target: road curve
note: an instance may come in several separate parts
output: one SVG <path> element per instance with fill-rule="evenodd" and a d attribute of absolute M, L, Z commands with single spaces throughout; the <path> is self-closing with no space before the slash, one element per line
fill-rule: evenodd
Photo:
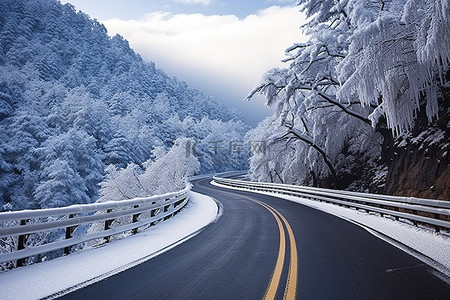
<path fill-rule="evenodd" d="M 450 294 L 450 285 L 433 275 L 434 271 L 429 266 L 369 233 L 361 227 L 334 216 L 312 208 L 271 196 L 233 190 L 212 186 L 208 179 L 196 181 L 193 190 L 211 196 L 222 204 L 223 214 L 216 222 L 209 225 L 199 234 L 178 246 L 144 263 L 89 286 L 66 295 L 65 299 L 275 299 L 354 299 L 447 299 Z"/>

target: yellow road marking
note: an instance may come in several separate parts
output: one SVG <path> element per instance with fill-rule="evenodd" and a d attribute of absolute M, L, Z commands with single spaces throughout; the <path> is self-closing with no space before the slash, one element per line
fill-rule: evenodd
<path fill-rule="evenodd" d="M 296 299 L 297 288 L 298 272 L 298 259 L 296 243 L 294 234 L 292 229 L 289 223 L 281 213 L 275 210 L 278 215 L 283 221 L 287 229 L 289 237 L 290 245 L 290 262 L 287 281 L 284 295 L 284 299 L 292 300 L 290 299 Z"/>
<path fill-rule="evenodd" d="M 275 298 L 281 277 L 281 275 L 283 268 L 285 257 L 286 246 L 285 239 L 285 235 L 284 228 L 280 219 L 274 212 L 266 207 L 269 211 L 274 217 L 277 223 L 280 234 L 280 245 L 277 259 L 275 267 L 269 284 L 263 299 L 266 300 L 271 300 Z M 259 204 L 265 207 L 266 206 L 259 203 Z"/>
<path fill-rule="evenodd" d="M 294 233 L 288 221 L 281 213 L 271 206 L 260 201 L 245 197 L 246 198 L 266 208 L 274 217 L 278 225 L 280 236 L 280 246 L 277 260 L 272 277 L 265 294 L 264 299 L 274 299 L 278 288 L 283 267 L 286 248 L 285 241 L 285 236 L 283 222 L 288 232 L 290 247 L 290 258 L 288 276 L 284 293 L 283 299 L 291 300 L 292 299 L 296 299 L 298 275 L 298 255 Z"/>

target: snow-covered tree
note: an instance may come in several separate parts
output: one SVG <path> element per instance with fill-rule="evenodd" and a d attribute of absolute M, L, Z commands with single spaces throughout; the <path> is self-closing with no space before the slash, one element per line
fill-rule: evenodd
<path fill-rule="evenodd" d="M 108 165 L 111 164 L 117 165 L 119 168 L 123 168 L 129 163 L 133 161 L 132 152 L 132 148 L 133 146 L 125 136 L 124 134 L 116 133 L 112 139 L 105 145 L 104 150 L 105 155 L 104 156 L 104 163 Z"/>
<path fill-rule="evenodd" d="M 87 195 L 87 188 L 82 178 L 72 167 L 67 161 L 58 158 L 43 168 L 40 178 L 41 179 L 34 193 L 34 197 L 39 204 L 41 208 L 63 207 L 69 204 L 81 204 L 88 203 L 89 199 Z"/>
<path fill-rule="evenodd" d="M 40 182 L 34 193 L 42 207 L 52 207 L 53 204 L 58 203 L 58 206 L 66 206 L 77 203 L 77 204 L 88 203 L 97 197 L 97 184 L 103 179 L 103 165 L 101 162 L 101 157 L 94 151 L 95 147 L 95 139 L 84 132 L 72 129 L 67 133 L 52 137 L 43 143 L 42 147 L 37 150 L 41 163 L 41 169 Z M 65 186 L 71 184 L 73 191 L 62 189 L 58 193 L 64 193 L 64 191 L 68 191 L 65 197 L 54 194 L 54 201 L 52 198 L 52 187 L 60 185 Z M 64 166 L 66 170 L 57 171 L 56 168 Z M 50 190 L 48 192 L 44 191 L 46 187 Z"/>
<path fill-rule="evenodd" d="M 180 138 L 174 141 L 174 144 L 170 150 L 166 153 L 162 152 L 160 147 L 154 149 L 153 153 L 155 160 L 151 159 L 144 164 L 145 172 L 139 177 L 142 184 L 145 189 L 153 194 L 162 194 L 180 190 L 185 188 L 188 182 L 188 177 L 194 175 L 200 168 L 200 163 L 192 154 L 192 139 L 184 138 Z"/>
<path fill-rule="evenodd" d="M 250 159 L 252 175 L 255 179 L 281 181 L 304 184 L 316 184 L 317 179 L 324 178 L 341 184 L 344 178 L 361 170 L 361 166 L 373 165 L 380 157 L 384 142 L 390 133 L 382 128 L 387 126 L 395 137 L 410 131 L 420 110 L 425 110 L 430 122 L 437 117 L 439 100 L 442 96 L 441 91 L 446 85 L 445 77 L 449 66 L 449 24 L 450 6 L 448 0 L 436 1 L 395 0 L 391 1 L 359 0 L 300 0 L 300 8 L 309 19 L 302 29 L 310 39 L 306 42 L 298 43 L 287 49 L 285 62 L 290 64 L 287 68 L 270 70 L 265 74 L 261 83 L 250 93 L 249 98 L 258 92 L 267 98 L 266 104 L 275 108 L 274 115 L 262 123 L 248 135 L 249 139 L 261 138 L 264 134 L 267 141 L 267 156 L 256 155 Z M 438 40 L 438 32 L 442 35 Z"/>
<path fill-rule="evenodd" d="M 189 184 L 187 179 L 198 171 L 200 167 L 198 160 L 193 156 L 191 148 L 192 140 L 187 138 L 180 138 L 175 141 L 171 149 L 167 152 L 163 146 L 155 147 L 152 152 L 153 157 L 144 164 L 144 169 L 133 163 L 122 169 L 118 169 L 113 165 L 109 165 L 105 179 L 101 184 L 100 199 L 96 202 L 114 201 L 118 201 L 141 197 L 146 197 L 178 191 L 184 189 Z M 96 232 L 104 229 L 104 222 L 92 224 L 89 229 L 88 232 Z M 130 223 L 130 217 L 122 217 L 114 220 L 113 226 Z"/>
<path fill-rule="evenodd" d="M 167 152 L 163 146 L 156 146 L 152 151 L 152 158 L 143 164 L 142 168 L 134 163 L 128 164 L 125 168 L 119 169 L 115 166 L 111 165 L 106 169 L 107 173 L 104 181 L 99 185 L 101 186 L 99 202 L 112 201 L 117 201 L 166 193 L 180 190 L 185 188 L 188 183 L 187 179 L 198 171 L 200 167 L 198 160 L 192 155 L 192 140 L 187 138 L 178 138 L 174 143 L 171 149 Z"/>
<path fill-rule="evenodd" d="M 149 194 L 149 192 L 145 190 L 140 181 L 139 177 L 143 171 L 139 166 L 131 162 L 125 169 L 119 169 L 114 165 L 107 166 L 105 179 L 100 184 L 100 198 L 98 202 L 117 201 L 135 198 Z"/>
<path fill-rule="evenodd" d="M 343 101 L 353 96 L 363 105 L 376 107 L 369 117 L 375 126 L 381 116 L 385 117 L 388 127 L 393 130 L 394 135 L 405 133 L 411 130 L 418 111 L 424 105 L 429 121 L 437 116 L 440 85 L 444 85 L 444 78 L 450 64 L 450 48 L 448 44 L 450 37 L 450 5 L 448 0 L 404 1 L 398 0 L 367 5 L 366 1 L 349 1 L 348 10 L 351 14 L 350 24 L 355 29 L 351 37 L 347 55 L 339 67 L 339 79 L 343 84 L 339 91 L 338 96 Z M 425 105 L 420 104 L 425 101 Z"/>

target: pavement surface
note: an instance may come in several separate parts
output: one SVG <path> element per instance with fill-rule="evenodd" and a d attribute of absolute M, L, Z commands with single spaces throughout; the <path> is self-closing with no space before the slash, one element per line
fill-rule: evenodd
<path fill-rule="evenodd" d="M 419 260 L 371 234 L 357 225 L 318 210 L 272 196 L 228 189 L 210 185 L 210 178 L 195 181 L 193 190 L 212 197 L 220 204 L 222 215 L 197 235 L 176 247 L 144 263 L 64 296 L 65 299 L 282 299 L 399 299 L 450 299 L 450 285 L 435 275 L 436 271 Z"/>

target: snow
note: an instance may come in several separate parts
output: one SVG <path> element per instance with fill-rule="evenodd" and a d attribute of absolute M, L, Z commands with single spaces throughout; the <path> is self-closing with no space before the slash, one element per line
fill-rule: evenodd
<path fill-rule="evenodd" d="M 119 240 L 98 248 L 89 248 L 73 254 L 50 261 L 12 270 L 0 274 L 0 287 L 2 300 L 13 299 L 34 299 L 52 296 L 59 296 L 101 280 L 144 262 L 170 249 L 196 235 L 204 227 L 215 220 L 218 214 L 217 204 L 209 197 L 191 191 L 191 199 L 181 213 L 170 219 L 135 235 Z"/>
<path fill-rule="evenodd" d="M 291 196 L 276 194 L 269 192 L 252 191 L 254 192 L 278 197 L 304 205 L 315 208 L 334 215 L 349 221 L 364 228 L 376 236 L 405 251 L 437 269 L 445 275 L 450 276 L 450 237 L 444 234 L 439 234 L 429 229 L 418 227 L 402 222 L 396 221 L 388 217 L 382 217 L 377 214 L 364 212 L 359 210 L 342 207 L 329 203 L 320 202 L 318 201 Z M 223 187 L 240 190 L 246 190 L 244 189 L 221 185 L 213 182 L 213 184 Z"/>

